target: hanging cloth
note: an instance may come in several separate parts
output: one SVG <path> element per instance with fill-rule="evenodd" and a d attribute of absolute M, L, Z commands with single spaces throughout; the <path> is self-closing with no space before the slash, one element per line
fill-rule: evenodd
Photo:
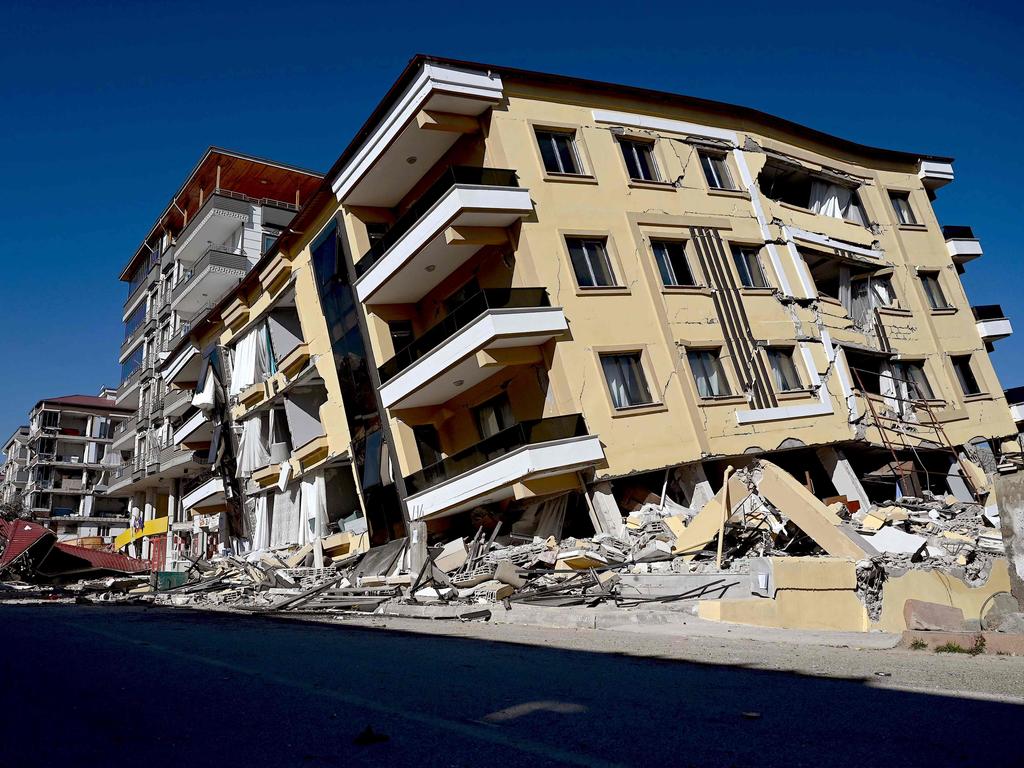
<path fill-rule="evenodd" d="M 239 441 L 238 462 L 236 476 L 240 478 L 248 477 L 254 470 L 267 466 L 270 462 L 270 455 L 264 436 L 264 419 L 263 414 L 259 414 L 247 419 L 242 422 L 242 433 Z"/>
<path fill-rule="evenodd" d="M 271 544 L 271 524 L 269 512 L 268 494 L 260 494 L 255 497 L 254 513 L 255 523 L 255 528 L 252 539 L 252 544 L 251 549 L 254 551 L 264 550 L 269 548 Z"/>

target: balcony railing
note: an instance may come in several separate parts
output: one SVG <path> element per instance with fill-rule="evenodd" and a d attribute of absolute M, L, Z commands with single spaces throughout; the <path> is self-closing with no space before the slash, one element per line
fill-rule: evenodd
<path fill-rule="evenodd" d="M 971 307 L 975 320 L 981 321 L 1003 320 L 1007 318 L 999 304 L 992 305 L 980 305 Z"/>
<path fill-rule="evenodd" d="M 414 494 L 469 471 L 514 450 L 529 445 L 581 436 L 588 434 L 582 414 L 569 415 L 522 422 L 499 432 L 469 447 L 406 477 L 405 481 L 408 492 Z"/>
<path fill-rule="evenodd" d="M 974 234 L 971 226 L 953 225 L 942 226 L 942 231 L 943 235 L 946 240 L 957 239 L 977 239 Z"/>
<path fill-rule="evenodd" d="M 357 276 L 366 272 L 441 199 L 448 190 L 457 185 L 518 187 L 515 170 L 461 166 L 451 166 L 419 197 L 369 249 L 355 265 Z"/>
<path fill-rule="evenodd" d="M 209 267 L 219 267 L 229 269 L 236 269 L 246 273 L 250 265 L 244 254 L 237 254 L 214 247 L 207 249 L 204 253 L 176 284 L 172 292 L 172 301 L 177 300 L 195 279 L 201 275 Z"/>
<path fill-rule="evenodd" d="M 491 309 L 549 307 L 550 301 L 544 288 L 506 288 L 502 289 L 486 289 L 474 294 L 440 321 L 410 343 L 396 352 L 395 356 L 379 367 L 379 373 L 382 384 L 389 380 L 469 325 L 487 311 Z"/>

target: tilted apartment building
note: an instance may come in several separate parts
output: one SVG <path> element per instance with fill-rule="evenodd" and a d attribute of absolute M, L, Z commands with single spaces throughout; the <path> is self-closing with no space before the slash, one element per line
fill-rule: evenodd
<path fill-rule="evenodd" d="M 109 493 L 127 498 L 132 515 L 139 522 L 133 535 L 117 543 L 122 547 L 139 537 L 137 554 L 163 563 L 168 514 L 174 515 L 191 482 L 210 471 L 209 452 L 176 447 L 172 439 L 175 430 L 195 413 L 190 391 L 169 390 L 157 370 L 177 342 L 188 335 L 191 326 L 202 320 L 219 299 L 232 290 L 284 231 L 302 203 L 321 183 L 317 173 L 211 147 L 187 176 L 121 273 L 129 294 L 123 307 L 124 339 L 120 354 L 122 380 L 117 392 L 117 404 L 133 412 L 116 430 L 113 443 L 120 459 Z"/>
<path fill-rule="evenodd" d="M 27 458 L 27 479 L 23 489 L 23 508 L 32 520 L 52 529 L 63 539 L 95 538 L 108 545 L 130 526 L 125 500 L 106 496 L 114 463 L 111 445 L 115 427 L 130 414 L 115 403 L 112 389 L 104 389 L 97 395 L 72 395 L 41 400 L 30 410 L 28 431 L 24 441 Z"/>
<path fill-rule="evenodd" d="M 841 494 L 864 503 L 926 488 L 971 497 L 972 467 L 994 461 L 1016 429 L 986 347 L 1011 329 L 998 309 L 972 310 L 958 275 L 982 250 L 968 227 L 942 228 L 930 206 L 937 189 L 953 180 L 952 159 L 863 146 L 747 108 L 630 87 L 422 56 L 411 62 L 284 234 L 235 290 L 189 330 L 163 367 L 164 380 L 201 400 L 194 431 L 175 433 L 177 445 L 200 447 L 216 432 L 222 461 L 183 506 L 216 527 L 220 542 L 257 547 L 305 540 L 329 528 L 368 525 L 373 543 L 410 533 L 415 545 L 473 533 L 482 522 L 523 535 L 621 530 L 623 500 L 652 492 L 699 509 L 720 485 L 725 468 L 766 454 L 824 497 Z"/>
<path fill-rule="evenodd" d="M 3 446 L 4 461 L 0 478 L 0 503 L 7 504 L 23 503 L 24 489 L 28 479 L 28 464 L 29 456 L 28 441 L 30 429 L 26 424 L 18 427 Z"/>

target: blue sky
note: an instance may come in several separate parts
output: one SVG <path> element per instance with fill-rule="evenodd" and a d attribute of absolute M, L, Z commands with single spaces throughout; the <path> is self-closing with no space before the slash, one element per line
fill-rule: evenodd
<path fill-rule="evenodd" d="M 747 105 L 862 143 L 957 157 L 955 183 L 941 190 L 936 205 L 940 222 L 974 226 L 987 255 L 969 265 L 964 281 L 973 303 L 1002 303 L 1021 330 L 996 346 L 995 363 L 1005 386 L 1024 384 L 1024 313 L 1018 313 L 1021 194 L 1015 187 L 1024 176 L 1024 156 L 1014 136 L 1024 117 L 1019 33 L 1024 11 L 1012 3 L 866 2 L 809 12 L 809 4 L 648 2 L 368 3 L 171 2 L 8 3 L 0 33 L 0 145 L 3 171 L 0 186 L 0 303 L 5 331 L 0 335 L 0 430 L 7 436 L 40 397 L 95 392 L 102 383 L 117 385 L 124 287 L 116 277 L 203 149 L 212 144 L 319 170 L 327 169 L 413 54 L 423 52 L 638 85 Z"/>

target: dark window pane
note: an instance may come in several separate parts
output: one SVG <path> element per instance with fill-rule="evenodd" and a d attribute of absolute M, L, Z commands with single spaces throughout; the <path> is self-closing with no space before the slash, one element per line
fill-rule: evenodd
<path fill-rule="evenodd" d="M 692 286 L 696 284 L 685 253 L 685 243 L 678 241 L 652 241 L 652 246 L 663 284 L 668 287 L 677 286 Z"/>

